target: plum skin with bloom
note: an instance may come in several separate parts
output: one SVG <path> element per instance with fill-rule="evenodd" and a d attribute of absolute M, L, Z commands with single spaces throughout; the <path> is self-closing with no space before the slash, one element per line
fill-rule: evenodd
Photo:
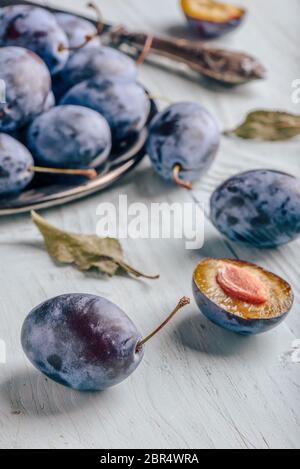
<path fill-rule="evenodd" d="M 162 112 L 156 115 L 152 121 L 149 128 L 149 135 L 147 145 L 147 151 L 156 172 L 163 178 L 167 180 L 172 180 L 174 167 L 177 165 L 181 166 L 180 176 L 182 180 L 193 182 L 198 180 L 209 168 L 215 159 L 220 143 L 220 132 L 217 124 L 213 116 L 203 107 L 194 103 L 183 102 L 172 105 Z"/>
<path fill-rule="evenodd" d="M 144 354 L 143 348 L 137 347 L 141 339 L 141 335 L 127 315 L 118 306 L 103 298 L 86 294 L 69 294 L 56 297 L 43 303 L 34 309 L 27 317 L 22 327 L 21 340 L 24 352 L 33 365 L 49 378 L 63 385 L 79 391 L 100 391 L 118 384 L 130 376 L 140 364 Z"/>
<path fill-rule="evenodd" d="M 299 237 L 300 233 L 300 180 L 288 174 L 279 171 L 262 169 L 248 171 L 237 175 L 227 180 L 215 190 L 211 198 L 211 220 L 218 230 L 230 240 L 244 242 L 259 248 L 272 248 L 288 243 Z"/>
<path fill-rule="evenodd" d="M 82 46 L 85 42 L 88 36 L 94 38 L 84 45 L 85 50 L 88 47 L 100 47 L 101 45 L 100 39 L 97 35 L 97 29 L 92 22 L 85 19 L 72 14 L 66 13 L 56 13 L 55 17 L 59 25 L 65 33 L 68 39 L 70 51 L 72 54 L 72 48 L 76 49 Z"/>
<path fill-rule="evenodd" d="M 14 138 L 7 134 L 0 133 L 0 197 L 6 196 L 20 192 L 27 186 L 29 185 L 33 178 L 33 173 L 28 169 L 34 165 L 33 157 L 24 145 Z"/>
<path fill-rule="evenodd" d="M 41 166 L 63 168 L 67 169 L 80 168 L 94 168 L 104 163 L 110 154 L 112 143 L 111 133 L 107 122 L 100 114 L 90 109 L 79 106 L 60 106 L 54 107 L 36 118 L 28 129 L 28 146 L 32 153 L 37 164 Z"/>
<path fill-rule="evenodd" d="M 121 82 L 117 80 L 113 80 L 96 78 L 82 82 L 71 89 L 62 100 L 60 104 L 85 106 L 99 112 L 107 121 L 111 129 L 114 141 L 121 141 L 139 133 L 144 127 L 147 121 L 150 111 L 150 101 L 143 87 L 135 82 Z"/>
<path fill-rule="evenodd" d="M 72 53 L 65 67 L 54 79 L 55 94 L 58 99 L 62 97 L 74 86 L 82 82 L 93 78 L 121 80 L 122 81 L 136 81 L 137 77 L 137 67 L 134 61 L 122 52 L 109 47 L 93 47 L 87 48 L 85 47 Z"/>
<path fill-rule="evenodd" d="M 14 46 L 23 47 L 32 51 L 41 57 L 48 67 L 52 75 L 58 73 L 65 65 L 69 56 L 68 48 L 69 46 L 67 37 L 63 31 L 59 26 L 53 14 L 46 9 L 35 6 L 25 5 L 11 5 L 0 9 L 0 46 Z"/>
<path fill-rule="evenodd" d="M 6 102 L 0 105 L 0 131 L 9 132 L 13 132 L 23 127 L 29 123 L 44 110 L 48 98 L 51 91 L 51 78 L 48 69 L 42 60 L 34 53 L 23 48 L 15 47 L 2 47 L 0 50 L 0 78 L 5 82 L 6 88 Z"/>

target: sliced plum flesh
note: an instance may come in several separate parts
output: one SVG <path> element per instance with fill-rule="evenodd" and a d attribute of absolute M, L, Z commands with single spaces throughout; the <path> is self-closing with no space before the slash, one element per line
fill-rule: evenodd
<path fill-rule="evenodd" d="M 194 275 L 194 283 L 200 294 L 219 307 L 219 309 L 238 317 L 248 320 L 251 319 L 266 319 L 279 318 L 289 312 L 293 303 L 293 295 L 291 287 L 286 281 L 274 274 L 263 269 L 256 265 L 241 261 L 226 259 L 214 259 L 208 258 L 201 261 L 196 268 Z"/>

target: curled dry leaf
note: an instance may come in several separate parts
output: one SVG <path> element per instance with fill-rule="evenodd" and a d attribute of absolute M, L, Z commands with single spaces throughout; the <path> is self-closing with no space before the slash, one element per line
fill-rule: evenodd
<path fill-rule="evenodd" d="M 102 238 L 95 235 L 80 235 L 67 232 L 56 228 L 48 223 L 39 215 L 33 211 L 31 212 L 32 220 L 43 236 L 48 253 L 56 261 L 63 264 L 74 264 L 82 271 L 87 271 L 92 269 L 96 269 L 101 272 L 110 276 L 115 276 L 119 269 L 137 278 L 141 277 L 149 279 L 156 279 L 160 276 L 149 276 L 141 273 L 127 264 L 124 260 L 122 248 L 120 243 L 117 239 L 111 238 Z"/>
<path fill-rule="evenodd" d="M 256 139 L 270 141 L 281 141 L 288 140 L 300 134 L 300 116 L 285 112 L 260 110 L 249 113 L 246 119 L 242 125 L 233 130 L 224 132 L 225 135 L 229 136 L 234 135 L 240 138 L 247 139 Z"/>

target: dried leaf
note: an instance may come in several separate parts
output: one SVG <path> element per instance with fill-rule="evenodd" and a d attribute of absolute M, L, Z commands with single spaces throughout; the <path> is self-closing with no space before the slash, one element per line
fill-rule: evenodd
<path fill-rule="evenodd" d="M 224 132 L 224 134 L 229 136 L 234 135 L 244 139 L 257 139 L 271 141 L 282 141 L 290 139 L 300 134 L 300 116 L 285 112 L 260 110 L 249 113 L 243 124 L 234 130 Z"/>
<path fill-rule="evenodd" d="M 49 255 L 58 262 L 64 264 L 74 264 L 82 271 L 87 271 L 94 268 L 105 274 L 112 276 L 116 275 L 117 271 L 120 269 L 137 278 L 142 277 L 150 279 L 157 279 L 158 277 L 144 275 L 128 265 L 124 262 L 122 248 L 120 243 L 117 239 L 109 238 L 101 238 L 95 235 L 79 235 L 63 231 L 54 227 L 48 223 L 39 215 L 32 210 L 32 219 L 35 224 L 43 236 Z"/>

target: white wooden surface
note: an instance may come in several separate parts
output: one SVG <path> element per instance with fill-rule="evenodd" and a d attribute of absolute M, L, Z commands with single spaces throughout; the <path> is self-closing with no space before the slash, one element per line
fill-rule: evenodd
<path fill-rule="evenodd" d="M 299 285 L 300 271 L 299 254 L 300 240 L 278 250 L 262 251 L 244 247 L 223 240 L 207 219 L 205 247 L 200 251 L 185 251 L 183 241 L 125 241 L 124 246 L 132 263 L 148 272 L 161 272 L 161 280 L 155 283 L 136 281 L 122 276 L 109 281 L 93 275 L 84 275 L 70 267 L 57 268 L 45 252 L 39 236 L 27 216 L 0 219 L 0 338 L 7 343 L 7 365 L 0 365 L 0 448 L 284 448 L 300 448 L 300 365 L 292 363 L 289 354 L 294 340 L 300 338 Z M 249 338 L 235 336 L 213 326 L 200 315 L 194 303 L 177 317 L 171 325 L 148 345 L 144 362 L 131 378 L 118 387 L 99 394 L 78 394 L 48 381 L 31 367 L 21 351 L 19 336 L 23 318 L 35 305 L 49 297 L 66 292 L 87 292 L 103 295 L 123 307 L 142 330 L 148 332 L 161 320 L 182 295 L 191 295 L 191 276 L 195 265 L 202 256 L 233 256 L 256 262 L 284 276 L 293 285 L 296 296 L 295 306 L 287 321 L 280 327 L 265 335 Z M 268 80 L 232 90 L 213 90 L 195 82 L 146 65 L 140 69 L 140 80 L 156 95 L 162 95 L 174 100 L 194 100 L 207 106 L 218 119 L 222 127 L 230 128 L 237 123 L 248 110 L 259 107 L 290 109 L 299 113 L 299 105 L 293 105 L 291 99 L 291 81 L 300 77 L 299 17 L 300 7 L 298 0 L 254 0 L 250 2 L 240 0 L 251 12 L 242 29 L 220 41 L 226 46 L 247 51 L 256 55 L 266 64 L 269 72 Z M 62 227 L 80 232 L 95 232 L 96 208 L 101 201 L 116 201 L 119 193 L 127 193 L 130 201 L 152 202 L 157 201 L 189 201 L 192 195 L 163 183 L 152 171 L 146 160 L 137 171 L 106 192 L 64 207 L 43 212 L 50 221 Z M 214 187 L 226 177 L 245 169 L 259 167 L 279 168 L 300 176 L 299 140 L 275 144 L 232 141 L 224 140 L 217 160 L 210 172 L 197 186 L 197 197 L 207 197 Z M 135 29 L 145 29 L 157 33 L 183 34 L 185 22 L 176 0 L 98 0 L 107 20 L 122 22 Z M 85 0 L 56 1 L 60 4 L 84 11 Z"/>

